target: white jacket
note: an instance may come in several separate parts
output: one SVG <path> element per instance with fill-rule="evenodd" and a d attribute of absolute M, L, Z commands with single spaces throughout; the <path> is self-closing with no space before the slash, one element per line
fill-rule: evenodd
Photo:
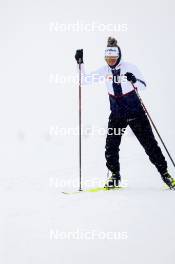
<path fill-rule="evenodd" d="M 130 63 L 121 61 L 116 67 L 115 69 L 120 71 L 120 79 L 119 79 L 122 89 L 122 94 L 124 95 L 130 92 L 136 88 L 141 90 L 145 88 L 146 84 L 142 75 L 138 68 L 134 65 Z M 107 88 L 108 94 L 113 95 L 114 95 L 113 84 L 113 77 L 111 68 L 107 65 L 100 68 L 95 71 L 91 72 L 90 74 L 86 74 L 85 71 L 84 64 L 81 64 L 82 80 L 82 84 L 92 84 L 98 82 L 105 82 Z M 128 72 L 132 73 L 136 77 L 137 81 L 134 85 L 134 87 L 133 87 L 132 83 L 126 80 L 126 76 L 124 75 Z"/>

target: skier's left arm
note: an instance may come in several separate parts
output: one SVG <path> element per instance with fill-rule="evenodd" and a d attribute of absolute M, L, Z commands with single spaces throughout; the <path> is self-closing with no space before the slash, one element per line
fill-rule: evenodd
<path fill-rule="evenodd" d="M 133 86 L 138 89 L 141 90 L 145 89 L 146 87 L 146 83 L 141 72 L 140 71 L 135 65 L 132 65 L 129 70 L 125 75 L 127 76 L 127 80 L 132 82 Z"/>

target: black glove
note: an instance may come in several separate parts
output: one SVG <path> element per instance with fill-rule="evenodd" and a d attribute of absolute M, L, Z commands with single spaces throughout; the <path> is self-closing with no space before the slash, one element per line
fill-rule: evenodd
<path fill-rule="evenodd" d="M 82 65 L 83 61 L 83 49 L 78 49 L 80 50 L 76 50 L 75 58 L 78 64 L 81 63 Z"/>
<path fill-rule="evenodd" d="M 127 78 L 127 80 L 133 83 L 135 83 L 137 80 L 135 76 L 133 76 L 135 75 L 129 72 L 128 71 L 125 75 Z"/>

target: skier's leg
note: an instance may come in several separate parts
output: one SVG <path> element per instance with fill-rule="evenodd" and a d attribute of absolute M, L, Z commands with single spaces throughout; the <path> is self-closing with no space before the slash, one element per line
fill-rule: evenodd
<path fill-rule="evenodd" d="M 106 163 L 107 168 L 113 173 L 118 173 L 118 175 L 120 171 L 119 156 L 119 147 L 121 142 L 121 138 L 125 128 L 126 128 L 127 124 L 127 123 L 126 119 L 117 119 L 112 113 L 109 117 L 108 127 L 108 131 L 106 139 L 105 153 Z"/>
<path fill-rule="evenodd" d="M 149 121 L 148 118 L 145 113 L 142 113 L 139 115 L 134 119 L 131 119 L 131 121 L 129 121 L 129 125 L 139 141 L 143 147 L 144 147 L 145 151 L 149 157 L 150 161 L 154 164 L 161 175 L 165 173 L 167 170 L 167 163 L 157 142 L 155 138 Z"/>

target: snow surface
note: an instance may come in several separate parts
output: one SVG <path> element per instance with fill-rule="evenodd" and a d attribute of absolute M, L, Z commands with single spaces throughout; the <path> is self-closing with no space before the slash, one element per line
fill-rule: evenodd
<path fill-rule="evenodd" d="M 55 0 L 37 1 L 24 1 L 20 0 L 8 1 L 2 0 L 0 18 L 2 30 L 1 37 L 1 57 L 0 61 L 1 77 L 0 116 L 1 123 L 0 138 L 0 261 L 4 264 L 68 264 L 73 263 L 80 264 L 93 263 L 145 264 L 149 263 L 164 264 L 173 264 L 175 247 L 174 210 L 174 192 L 165 190 L 160 176 L 129 129 L 123 138 L 120 155 L 123 184 L 128 188 L 118 191 L 65 195 L 61 192 L 76 190 L 75 184 L 78 180 L 78 136 L 58 136 L 49 132 L 52 127 L 78 127 L 78 85 L 70 83 L 62 84 L 54 83 L 50 78 L 54 75 L 71 75 L 76 73 L 76 65 L 74 59 L 74 53 L 77 48 L 84 48 L 87 72 L 93 70 L 104 64 L 103 56 L 106 39 L 110 34 L 118 37 L 125 58 L 139 67 L 148 81 L 148 88 L 141 95 L 170 151 L 174 156 L 174 123 L 173 119 L 174 107 L 174 84 L 169 76 L 174 76 L 174 27 L 173 1 L 112 1 L 108 3 L 97 1 L 87 1 L 59 2 Z M 82 137 L 82 177 L 84 182 L 101 181 L 105 180 L 107 172 L 104 157 L 105 135 L 100 136 L 96 134 L 94 136 L 88 135 Z M 82 101 L 83 127 L 106 128 L 109 112 L 109 104 L 105 86 L 99 85 L 83 87 Z M 108 32 L 70 33 L 49 32 L 49 24 L 53 21 L 68 23 L 75 23 L 78 19 L 85 23 L 96 21 L 100 23 L 128 23 L 128 31 L 113 33 Z M 104 234 L 110 232 L 120 235 L 117 239 L 60 239 L 55 235 L 61 232 L 68 234 L 78 231 L 84 234 L 91 233 Z M 164 152 L 169 164 L 169 170 L 174 176 L 174 169 Z"/>

